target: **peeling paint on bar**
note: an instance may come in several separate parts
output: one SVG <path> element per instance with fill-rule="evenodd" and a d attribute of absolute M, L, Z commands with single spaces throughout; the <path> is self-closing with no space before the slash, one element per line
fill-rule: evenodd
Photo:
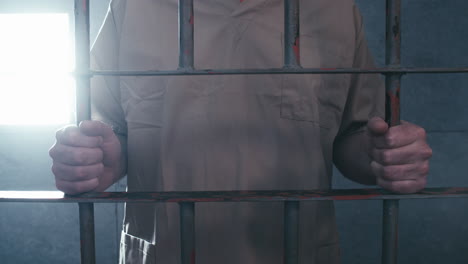
<path fill-rule="evenodd" d="M 382 264 L 397 264 L 398 254 L 398 231 L 399 199 L 383 200 L 382 246 L 382 254 L 381 256 Z M 387 67 L 392 67 L 397 68 L 401 67 L 401 31 L 400 27 L 401 13 L 401 0 L 386 0 L 386 60 L 385 62 Z M 386 100 L 385 104 L 386 108 L 385 119 L 389 126 L 396 126 L 400 124 L 400 103 L 401 73 L 387 73 L 385 78 Z"/>
<path fill-rule="evenodd" d="M 284 58 L 284 68 L 291 68 L 295 69 L 300 68 L 300 40 L 299 35 L 300 31 L 299 14 L 299 0 L 284 0 Z"/>

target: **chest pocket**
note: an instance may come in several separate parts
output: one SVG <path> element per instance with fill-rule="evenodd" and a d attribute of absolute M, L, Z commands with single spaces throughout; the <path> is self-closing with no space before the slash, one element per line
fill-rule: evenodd
<path fill-rule="evenodd" d="M 349 75 L 339 74 L 289 74 L 282 77 L 281 92 L 281 117 L 289 119 L 316 123 L 322 128 L 330 129 L 334 130 L 339 126 L 344 106 L 346 101 L 349 84 Z M 352 54 L 342 53 L 340 49 L 332 48 L 330 43 L 320 38 L 306 35 L 300 35 L 301 49 L 301 65 L 305 68 L 349 67 L 350 60 L 352 59 Z"/>
<path fill-rule="evenodd" d="M 289 75 L 284 75 L 282 79 L 281 90 L 281 110 L 280 108 L 281 117 L 284 118 L 299 121 L 306 121 L 320 124 L 318 98 L 317 93 L 323 85 L 323 79 L 318 75 L 308 75 L 300 74 L 296 75 L 291 74 Z"/>

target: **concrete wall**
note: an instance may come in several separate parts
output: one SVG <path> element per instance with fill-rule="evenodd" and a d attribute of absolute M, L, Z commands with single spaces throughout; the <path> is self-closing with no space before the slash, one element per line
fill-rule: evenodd
<path fill-rule="evenodd" d="M 448 186 L 468 186 L 468 103 L 468 74 L 450 74 L 446 75 L 409 75 L 403 77 L 402 106 L 402 119 L 423 125 L 429 131 L 429 141 L 434 150 L 429 181 L 429 187 Z M 43 264 L 79 263 L 78 207 L 74 204 L 4 204 L 0 205 L 0 263 L 12 264 L 31 263 Z M 468 40 L 468 2 L 463 0 L 412 0 L 403 2 L 403 35 L 402 60 L 404 66 L 445 67 L 466 66 L 468 62 L 466 47 Z M 468 263 L 468 244 L 466 240 L 468 233 L 468 199 L 444 199 L 435 200 L 401 201 L 399 263 Z M 53 142 L 55 127 L 0 127 L 0 190 L 54 190 L 54 181 L 49 169 L 51 163 L 46 152 Z M 380 259 L 381 229 L 381 201 L 343 201 L 336 203 L 338 223 L 341 235 L 343 263 L 378 263 Z M 121 205 L 111 205 L 96 204 L 96 230 L 98 263 L 117 263 L 117 252 L 122 210 Z M 379 65 L 384 63 L 384 20 L 385 8 L 383 0 L 357 0 L 363 13 L 369 42 Z M 30 1 L 1 0 L 0 12 L 22 12 L 47 10 L 72 12 L 72 1 L 54 0 Z M 92 35 L 96 34 L 107 7 L 107 0 L 94 0 L 92 4 Z M 334 184 L 335 188 L 357 188 L 362 187 L 345 179 L 335 171 Z M 123 190 L 125 183 L 118 183 L 112 190 Z"/>

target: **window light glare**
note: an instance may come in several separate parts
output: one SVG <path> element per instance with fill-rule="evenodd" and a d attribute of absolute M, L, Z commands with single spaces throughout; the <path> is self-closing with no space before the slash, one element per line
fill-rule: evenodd
<path fill-rule="evenodd" d="M 0 69 L 0 124 L 7 125 L 30 125 L 65 124 L 70 122 L 74 95 L 74 80 L 69 74 L 73 69 L 73 54 L 69 28 L 69 14 L 0 14 Z"/>

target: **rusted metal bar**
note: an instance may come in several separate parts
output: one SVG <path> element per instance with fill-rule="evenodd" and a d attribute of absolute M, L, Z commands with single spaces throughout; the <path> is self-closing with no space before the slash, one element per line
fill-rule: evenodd
<path fill-rule="evenodd" d="M 194 69 L 194 19 L 193 4 L 193 0 L 179 0 L 178 14 L 179 20 L 179 69 L 190 70 Z"/>
<path fill-rule="evenodd" d="M 314 190 L 302 190 L 296 191 L 292 190 L 264 191 L 207 191 L 185 192 L 110 192 L 88 193 L 77 196 L 70 196 L 58 191 L 47 192 L 35 191 L 0 191 L 0 202 L 55 203 L 80 203 L 84 202 L 101 203 L 109 203 L 132 202 L 142 203 L 165 202 L 267 202 L 290 201 L 316 201 L 331 200 L 338 201 L 361 200 L 415 199 L 464 198 L 468 198 L 468 187 L 452 187 L 448 188 L 428 188 L 420 192 L 412 194 L 397 194 L 381 189 L 342 189 L 326 191 Z"/>
<path fill-rule="evenodd" d="M 299 201 L 286 201 L 284 209 L 284 264 L 298 264 L 299 258 L 299 239 Z"/>
<path fill-rule="evenodd" d="M 300 68 L 300 40 L 299 35 L 300 31 L 299 14 L 299 0 L 284 0 L 284 64 L 284 68 Z"/>
<path fill-rule="evenodd" d="M 382 245 L 382 264 L 392 264 L 397 263 L 397 258 L 398 236 L 398 225 L 399 205 L 398 200 L 384 200 L 383 219 L 383 231 L 382 235 L 384 239 Z"/>
<path fill-rule="evenodd" d="M 183 202 L 179 204 L 180 208 L 180 224 L 181 258 L 181 264 L 195 264 L 195 207 L 193 202 Z"/>
<path fill-rule="evenodd" d="M 95 238 L 94 215 L 94 203 L 79 203 L 79 211 L 80 233 L 81 262 L 83 264 L 95 264 Z"/>
<path fill-rule="evenodd" d="M 296 70 L 301 68 L 300 63 L 300 25 L 299 0 L 284 0 L 284 64 L 283 69 L 291 69 L 297 72 Z M 284 205 L 284 225 L 283 229 L 284 235 L 284 264 L 298 264 L 299 255 L 298 250 L 299 250 L 298 243 L 299 209 L 299 201 L 286 201 Z"/>
<path fill-rule="evenodd" d="M 398 255 L 398 223 L 399 199 L 383 200 L 382 252 L 382 264 L 397 264 Z M 401 66 L 401 0 L 386 0 L 386 66 L 392 68 L 397 68 Z M 400 124 L 400 100 L 401 74 L 397 73 L 388 73 L 386 76 L 385 87 L 386 85 L 386 114 L 385 118 L 387 123 L 391 126 L 395 126 Z"/>
<path fill-rule="evenodd" d="M 75 56 L 76 63 L 75 68 L 79 76 L 76 76 L 76 120 L 77 124 L 84 120 L 89 120 L 91 117 L 90 94 L 90 78 L 89 74 L 90 64 L 90 35 L 89 30 L 90 26 L 89 11 L 89 0 L 74 0 L 75 20 Z M 81 259 L 81 264 L 95 264 L 95 243 L 94 220 L 94 207 L 93 203 L 85 202 L 87 203 L 79 203 L 80 235 Z"/>
<path fill-rule="evenodd" d="M 386 38 L 386 63 L 387 67 L 396 68 L 400 67 L 401 61 L 401 30 L 400 28 L 401 0 L 387 0 Z M 400 124 L 400 98 L 401 74 L 397 73 L 386 73 L 386 120 L 389 125 L 395 126 Z"/>
<path fill-rule="evenodd" d="M 378 73 L 385 74 L 438 74 L 461 73 L 468 73 L 468 68 L 411 68 L 407 67 L 403 68 L 395 68 L 377 68 L 369 69 L 347 68 L 298 68 L 294 69 L 290 68 L 253 69 L 215 69 L 185 70 L 153 71 L 101 71 L 103 70 L 90 71 L 91 75 L 98 76 L 171 76 L 194 75 L 250 75 L 273 74 L 374 74 Z"/>

